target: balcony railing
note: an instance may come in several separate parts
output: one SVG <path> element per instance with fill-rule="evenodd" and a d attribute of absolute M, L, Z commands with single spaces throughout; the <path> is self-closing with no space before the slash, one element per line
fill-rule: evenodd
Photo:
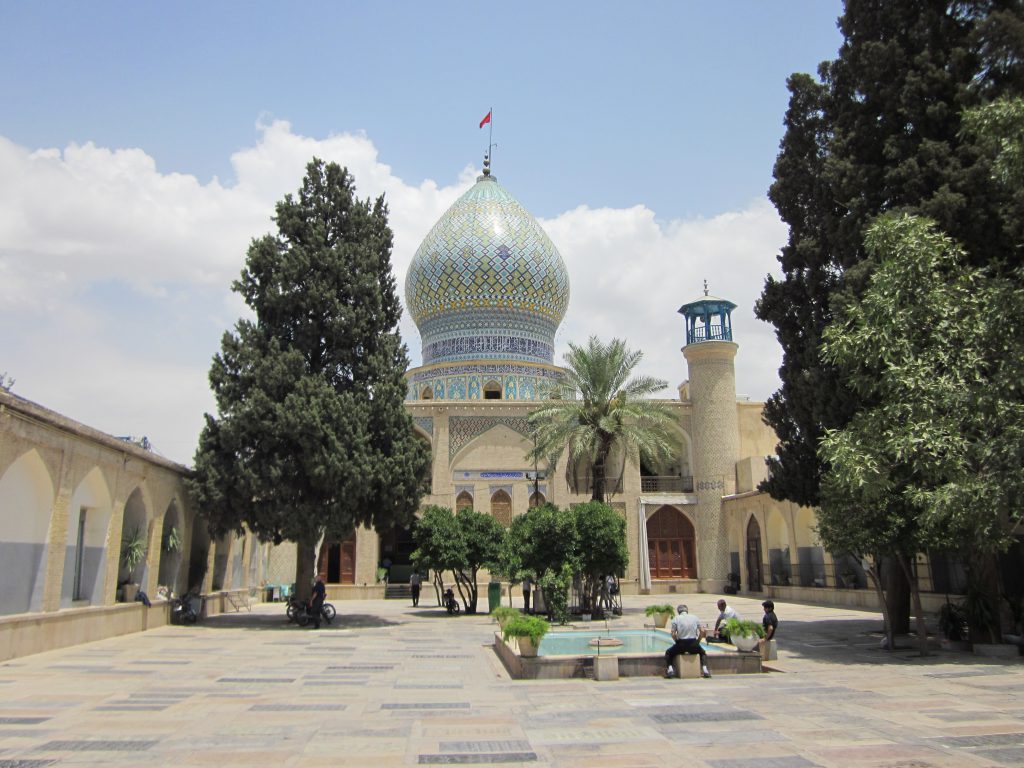
<path fill-rule="evenodd" d="M 692 493 L 694 490 L 693 476 L 641 476 L 641 490 L 645 493 Z"/>

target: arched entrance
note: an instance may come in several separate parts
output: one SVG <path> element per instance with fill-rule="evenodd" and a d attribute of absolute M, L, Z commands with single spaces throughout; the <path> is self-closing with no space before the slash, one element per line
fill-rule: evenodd
<path fill-rule="evenodd" d="M 762 579 L 761 572 L 762 552 L 760 528 L 755 518 L 751 516 L 747 528 L 746 560 L 747 564 L 748 590 L 754 592 L 762 591 Z"/>
<path fill-rule="evenodd" d="M 461 491 L 456 498 L 456 512 L 460 512 L 464 510 L 468 510 L 472 511 L 474 506 L 473 497 L 468 491 Z"/>
<path fill-rule="evenodd" d="M 342 541 L 335 540 L 325 542 L 321 548 L 317 571 L 319 573 L 326 573 L 326 583 L 333 584 L 355 584 L 356 536 L 354 531 L 349 537 Z"/>
<path fill-rule="evenodd" d="M 650 575 L 652 579 L 696 578 L 695 545 L 695 532 L 692 524 L 683 513 L 671 506 L 662 506 L 646 522 L 650 567 Z"/>
<path fill-rule="evenodd" d="M 500 523 L 505 527 L 509 527 L 511 523 L 512 511 L 512 503 L 511 498 L 505 490 L 498 490 L 491 496 L 491 515 Z"/>

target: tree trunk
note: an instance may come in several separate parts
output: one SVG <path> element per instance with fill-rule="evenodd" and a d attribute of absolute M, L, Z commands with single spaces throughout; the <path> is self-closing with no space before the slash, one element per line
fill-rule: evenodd
<path fill-rule="evenodd" d="M 441 571 L 433 570 L 432 573 L 432 579 L 438 607 L 443 606 L 443 599 L 444 585 Z"/>
<path fill-rule="evenodd" d="M 296 541 L 296 587 L 295 592 L 297 599 L 307 603 L 311 595 L 315 560 L 315 548 L 320 534 L 312 533 L 309 535 L 301 537 Z"/>
<path fill-rule="evenodd" d="M 928 642 L 926 621 L 922 606 L 916 577 L 912 570 L 909 558 L 899 556 L 898 560 L 902 571 L 910 587 L 916 621 L 916 631 L 919 638 L 920 656 L 928 656 Z"/>
<path fill-rule="evenodd" d="M 907 634 L 910 630 L 910 583 L 907 579 L 906 573 L 909 566 L 905 564 L 905 557 L 894 555 L 883 559 L 881 569 L 885 585 L 885 598 L 888 611 L 890 625 L 893 635 Z"/>
<path fill-rule="evenodd" d="M 875 588 L 877 597 L 883 614 L 883 626 L 886 639 L 886 646 L 889 651 L 894 650 L 894 635 L 890 618 L 881 576 L 879 559 L 875 558 L 867 572 L 869 577 Z"/>
<path fill-rule="evenodd" d="M 594 463 L 593 472 L 593 477 L 592 500 L 604 503 L 605 471 L 604 458 L 603 457 Z"/>

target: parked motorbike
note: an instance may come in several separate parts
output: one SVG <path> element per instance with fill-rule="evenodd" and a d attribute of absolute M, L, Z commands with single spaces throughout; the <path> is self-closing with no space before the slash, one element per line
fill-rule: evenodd
<path fill-rule="evenodd" d="M 202 597 L 196 593 L 188 593 L 188 594 L 173 598 L 169 602 L 170 614 L 171 622 L 175 624 L 192 625 L 197 622 L 202 610 Z"/>
<path fill-rule="evenodd" d="M 460 611 L 460 607 L 452 589 L 448 588 L 444 593 L 443 598 L 443 604 L 449 615 L 458 615 Z"/>
<path fill-rule="evenodd" d="M 300 626 L 306 626 L 313 620 L 313 616 L 309 611 L 308 603 L 300 600 L 293 596 L 288 601 L 286 612 L 289 621 L 297 623 Z M 321 607 L 321 619 L 329 625 L 336 615 L 336 609 L 330 602 L 324 602 Z"/>

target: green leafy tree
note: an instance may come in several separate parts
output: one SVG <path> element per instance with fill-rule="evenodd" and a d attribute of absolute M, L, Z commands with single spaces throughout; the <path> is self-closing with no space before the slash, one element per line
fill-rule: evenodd
<path fill-rule="evenodd" d="M 570 513 L 548 503 L 530 509 L 524 514 L 513 519 L 509 534 L 509 548 L 525 572 L 538 579 L 548 569 L 559 570 L 566 562 L 575 570 L 577 566 L 578 534 L 574 519 Z"/>
<path fill-rule="evenodd" d="M 978 573 L 1007 543 L 1022 514 L 1016 501 L 1024 487 L 1024 405 L 1018 388 L 1005 386 L 1022 372 L 1018 356 L 1008 355 L 1005 311 L 1024 308 L 1019 300 L 1013 305 L 1013 282 L 969 265 L 966 253 L 925 218 L 889 215 L 868 229 L 865 247 L 878 265 L 861 299 L 845 306 L 841 316 L 825 332 L 824 358 L 843 372 L 850 387 L 869 405 L 861 408 L 844 428 L 827 432 L 820 449 L 828 466 L 820 514 L 822 539 L 830 546 L 849 544 L 850 537 L 861 539 L 864 548 L 887 549 L 907 557 L 928 547 L 963 552 L 972 589 L 990 582 L 990 573 Z M 921 641 L 926 635 L 915 581 L 911 579 Z"/>
<path fill-rule="evenodd" d="M 885 4 L 868 0 L 847 0 L 839 25 L 844 41 L 837 58 L 819 65 L 820 80 L 796 73 L 787 81 L 791 96 L 770 197 L 790 231 L 779 258 L 783 278 L 768 277 L 755 312 L 774 326 L 783 351 L 780 388 L 766 403 L 764 418 L 780 439 L 763 488 L 775 498 L 815 507 L 821 502 L 821 480 L 828 467 L 816 448 L 828 430 L 843 428 L 865 403 L 846 383 L 843 374 L 821 356 L 822 334 L 842 305 L 861 296 L 873 266 L 864 246 L 864 228 L 881 212 L 902 211 L 925 215 L 965 246 L 975 263 L 1007 264 L 1014 259 L 1022 218 L 1007 204 L 1008 192 L 992 182 L 989 157 L 961 128 L 962 109 L 1000 95 L 1024 92 L 1021 51 L 1024 7 L 1008 0 L 943 3 L 903 0 Z M 886 584 L 897 627 L 906 628 L 908 587 L 901 578 Z"/>
<path fill-rule="evenodd" d="M 480 569 L 494 567 L 499 564 L 506 532 L 503 526 L 490 515 L 468 509 L 453 513 L 451 509 L 433 506 L 426 508 L 414 527 L 413 534 L 417 547 L 412 557 L 417 566 L 433 568 L 436 572 L 451 571 L 467 614 L 476 613 L 478 602 L 477 578 Z"/>
<path fill-rule="evenodd" d="M 667 386 L 666 382 L 646 376 L 630 378 L 643 353 L 628 350 L 624 341 L 615 338 L 607 344 L 592 336 L 585 347 L 569 343 L 570 351 L 565 355 L 566 373 L 565 389 L 579 397 L 546 401 L 529 416 L 535 445 L 527 458 L 546 461 L 552 467 L 567 448 L 573 461 L 586 461 L 593 469 L 592 499 L 604 503 L 607 493 L 606 482 L 609 458 L 615 450 L 622 450 L 628 458 L 638 462 L 641 457 L 654 461 L 672 454 L 671 429 L 676 420 L 665 403 L 648 398 Z"/>
<path fill-rule="evenodd" d="M 624 517 L 606 504 L 592 501 L 572 508 L 571 513 L 576 533 L 576 566 L 581 577 L 583 609 L 594 609 L 598 604 L 598 597 L 605 576 L 610 575 L 618 576 L 624 574 L 629 560 L 628 548 L 626 542 L 626 522 Z"/>
<path fill-rule="evenodd" d="M 219 415 L 207 415 L 196 456 L 191 489 L 214 535 L 245 525 L 266 541 L 296 540 L 298 547 L 296 582 L 301 597 L 310 589 L 315 545 L 323 534 L 345 534 L 361 523 L 381 529 L 411 521 L 417 507 L 429 461 L 428 449 L 414 436 L 411 420 L 404 408 L 406 353 L 397 329 L 401 310 L 390 265 L 392 237 L 383 200 L 357 200 L 352 177 L 338 165 L 313 159 L 296 197 L 287 194 L 276 206 L 277 233 L 251 242 L 244 271 L 232 286 L 254 313 L 225 334 L 209 375 Z"/>

